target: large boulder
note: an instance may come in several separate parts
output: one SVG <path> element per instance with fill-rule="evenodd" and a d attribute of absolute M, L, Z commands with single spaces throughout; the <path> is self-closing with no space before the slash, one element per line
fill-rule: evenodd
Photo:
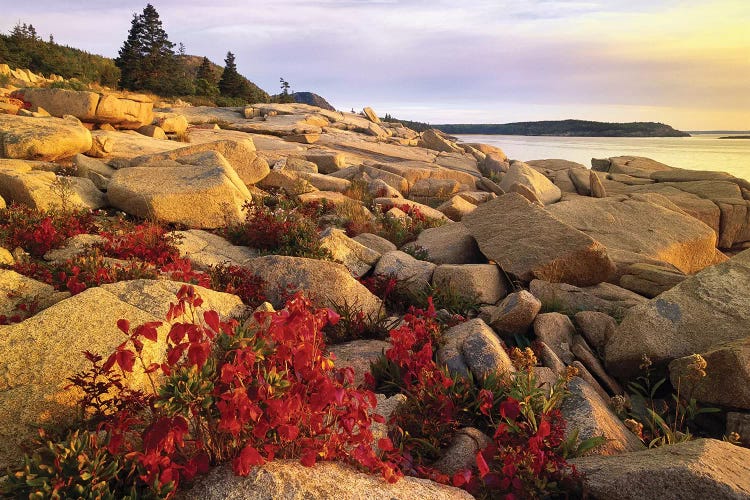
<path fill-rule="evenodd" d="M 670 379 L 674 387 L 681 387 L 688 391 L 691 396 L 700 402 L 750 410 L 750 333 L 742 339 L 722 345 L 701 354 L 706 363 L 705 376 L 696 380 L 697 370 L 695 356 L 687 356 L 672 361 L 669 365 Z"/>
<path fill-rule="evenodd" d="M 424 479 L 405 477 L 392 485 L 376 475 L 363 473 L 343 464 L 332 462 L 321 462 L 312 467 L 306 467 L 294 460 L 277 460 L 254 468 L 247 477 L 241 477 L 234 474 L 229 466 L 216 467 L 205 477 L 199 479 L 191 489 L 180 494 L 179 498 L 186 500 L 213 500 L 228 499 L 261 500 L 269 499 L 280 500 L 324 500 L 336 498 L 352 500 L 406 500 L 421 499 L 444 500 L 469 500 L 473 497 L 463 490 L 443 485 Z"/>
<path fill-rule="evenodd" d="M 433 150 L 445 152 L 464 152 L 456 144 L 444 138 L 440 132 L 434 129 L 429 129 L 422 132 L 421 139 L 421 146 Z"/>
<path fill-rule="evenodd" d="M 651 259 L 668 263 L 686 273 L 694 273 L 715 262 L 716 256 L 716 235 L 711 228 L 690 216 L 683 215 L 654 204 L 635 200 L 577 198 L 558 203 L 548 208 L 549 213 L 561 221 L 585 233 L 605 246 L 611 259 L 621 266 L 619 273 L 623 274 L 632 262 Z"/>
<path fill-rule="evenodd" d="M 71 115 L 83 121 L 92 121 L 96 115 L 96 110 L 100 97 L 98 93 L 89 91 L 78 91 L 65 89 L 47 88 L 27 88 L 18 92 L 23 96 L 23 100 L 31 104 L 33 111 L 41 107 L 51 115 L 57 117 L 62 117 L 65 115 Z"/>
<path fill-rule="evenodd" d="M 579 286 L 591 285 L 607 280 L 613 274 L 615 267 L 603 245 L 591 237 L 550 215 L 546 210 L 534 205 L 518 193 L 508 193 L 481 205 L 473 212 L 464 217 L 461 223 L 466 227 L 477 242 L 481 251 L 487 258 L 496 262 L 506 271 L 525 281 L 529 281 L 535 278 L 550 281 L 568 283 Z"/>
<path fill-rule="evenodd" d="M 468 264 L 485 262 L 484 256 L 480 252 L 476 242 L 465 226 L 459 223 L 450 223 L 434 228 L 426 229 L 420 233 L 415 241 L 404 246 L 411 248 L 421 248 L 427 251 L 430 261 L 439 264 Z"/>
<path fill-rule="evenodd" d="M 733 445 L 727 442 L 711 439 L 697 439 L 697 440 L 614 456 L 595 456 L 578 458 L 571 461 L 583 475 L 586 487 L 592 498 L 627 500 L 640 500 L 646 498 L 666 500 L 675 500 L 689 498 L 718 499 L 747 499 L 750 495 L 750 450 Z"/>
<path fill-rule="evenodd" d="M 431 262 L 419 260 L 404 252 L 400 251 L 392 251 L 382 255 L 375 266 L 374 275 L 395 278 L 398 282 L 409 290 L 415 293 L 419 293 L 425 290 L 430 286 L 433 274 L 437 266 Z"/>
<path fill-rule="evenodd" d="M 750 323 L 750 286 L 750 250 L 746 250 L 726 262 L 707 268 L 653 299 L 630 310 L 607 343 L 605 356 L 607 369 L 615 375 L 625 377 L 638 374 L 642 355 L 647 355 L 655 364 L 664 363 L 688 355 L 707 351 L 718 345 L 746 337 Z"/>
<path fill-rule="evenodd" d="M 52 117 L 34 118 L 0 114 L 0 158 L 11 158 L 48 161 L 75 156 L 77 154 L 87 152 L 92 146 L 92 138 L 90 133 L 76 118 L 56 118 Z"/>
<path fill-rule="evenodd" d="M 284 298 L 299 290 L 319 306 L 326 307 L 349 305 L 353 310 L 359 310 L 373 318 L 380 316 L 383 311 L 382 302 L 352 276 L 348 269 L 340 264 L 332 262 L 307 258 L 272 255 L 253 259 L 245 265 L 266 282 L 265 294 L 273 304 L 280 304 Z"/>
<path fill-rule="evenodd" d="M 646 302 L 646 298 L 628 290 L 609 283 L 601 283 L 588 287 L 578 287 L 564 283 L 554 283 L 542 280 L 533 280 L 530 284 L 529 288 L 532 294 L 539 299 L 548 310 L 554 310 L 572 315 L 582 311 L 596 311 L 605 313 L 616 318 L 622 318 L 629 309 Z"/>
<path fill-rule="evenodd" d="M 497 266 L 493 264 L 466 264 L 462 265 L 445 264 L 437 266 L 433 274 L 432 283 L 434 288 L 442 290 L 451 290 L 461 297 L 468 298 L 482 304 L 495 304 L 510 293 L 511 288 Z"/>
<path fill-rule="evenodd" d="M 243 205 L 252 198 L 247 188 L 225 159 L 217 166 L 182 165 L 166 163 L 162 166 L 131 167 L 119 170 L 113 175 L 108 186 L 107 195 L 110 205 L 129 214 L 145 218 L 154 218 L 159 221 L 182 224 L 195 228 L 215 228 L 224 226 L 229 222 L 240 222 L 243 218 Z"/>
<path fill-rule="evenodd" d="M 67 115 L 72 115 L 84 122 L 93 123 L 108 123 L 124 129 L 136 129 L 142 126 L 151 124 L 153 120 L 153 103 L 147 96 L 136 94 L 103 94 L 87 91 L 78 91 L 63 89 L 41 88 L 27 88 L 20 91 L 24 100 L 31 103 L 34 108 L 42 107 L 53 116 L 60 117 Z"/>
<path fill-rule="evenodd" d="M 482 380 L 489 375 L 511 374 L 515 369 L 509 356 L 504 349 L 504 344 L 491 328 L 482 319 L 476 318 L 457 325 L 445 331 L 443 335 L 443 344 L 438 351 L 437 356 L 439 362 L 447 367 L 450 373 L 465 376 L 472 375 L 476 381 Z"/>
<path fill-rule="evenodd" d="M 212 266 L 232 265 L 237 266 L 242 266 L 252 259 L 258 257 L 258 251 L 247 247 L 234 245 L 225 239 L 213 233 L 201 230 L 192 229 L 185 231 L 176 231 L 172 234 L 177 237 L 176 247 L 178 248 L 181 257 L 189 259 L 194 267 L 200 269 L 206 269 Z"/>
<path fill-rule="evenodd" d="M 24 441 L 34 436 L 39 425 L 71 423 L 78 413 L 78 401 L 82 394 L 76 390 L 67 390 L 68 377 L 89 367 L 82 353 L 87 350 L 107 358 L 125 338 L 116 325 L 118 318 L 128 319 L 133 326 L 146 322 L 163 320 L 176 293 L 183 284 L 169 281 L 136 280 L 116 283 L 86 290 L 80 294 L 59 302 L 23 322 L 7 326 L 0 326 L 0 355 L 3 359 L 3 374 L 0 380 L 0 468 L 21 460 L 17 447 Z M 223 317 L 240 315 L 245 309 L 238 297 L 195 287 L 204 300 L 204 309 L 216 309 Z M 168 328 L 164 326 L 159 329 L 159 343 L 146 342 L 143 351 L 145 359 L 160 362 L 164 355 Z M 126 383 L 132 388 L 151 391 L 147 378 L 136 363 L 135 372 L 126 378 Z"/>
<path fill-rule="evenodd" d="M 90 179 L 75 177 L 60 177 L 49 171 L 37 170 L 37 168 L 44 168 L 47 164 L 39 162 L 0 159 L 0 195 L 9 202 L 13 202 L 23 204 L 38 210 L 48 210 L 54 208 L 71 209 L 75 208 L 88 209 L 96 209 L 105 206 L 104 196 Z"/>
<path fill-rule="evenodd" d="M 515 161 L 511 164 L 509 169 L 500 183 L 500 188 L 507 192 L 511 191 L 511 187 L 517 183 L 529 189 L 544 205 L 553 204 L 560 200 L 562 194 L 561 190 L 546 177 L 533 168 L 522 162 Z"/>
<path fill-rule="evenodd" d="M 201 153 L 214 152 L 219 154 L 228 161 L 239 177 L 247 185 L 255 184 L 267 176 L 270 170 L 267 162 L 256 154 L 256 149 L 253 140 L 249 137 L 239 140 L 226 139 L 193 144 L 168 151 L 134 157 L 128 166 L 139 166 L 147 164 L 159 163 L 165 160 L 173 160 L 183 163 L 190 164 L 191 158 L 199 157 Z"/>
<path fill-rule="evenodd" d="M 341 263 L 355 276 L 360 277 L 367 273 L 373 267 L 380 257 L 380 253 L 375 251 L 347 236 L 345 232 L 339 229 L 332 228 L 328 228 L 320 234 L 321 242 L 321 247 L 329 251 L 334 261 Z"/>

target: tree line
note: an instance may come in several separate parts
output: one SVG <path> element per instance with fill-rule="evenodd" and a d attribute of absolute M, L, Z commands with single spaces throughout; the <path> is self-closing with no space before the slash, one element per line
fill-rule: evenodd
<path fill-rule="evenodd" d="M 227 53 L 224 70 L 218 75 L 211 62 L 205 56 L 193 77 L 189 64 L 190 58 L 184 54 L 184 47 L 180 44 L 179 52 L 175 52 L 175 44 L 170 41 L 156 10 L 151 4 L 147 4 L 142 13 L 133 15 L 131 27 L 115 61 L 121 72 L 120 85 L 127 90 L 148 91 L 161 95 L 196 95 L 216 100 L 220 98 L 249 102 L 268 101 L 269 95 L 237 72 L 235 56 L 231 51 Z"/>
<path fill-rule="evenodd" d="M 120 70 L 111 59 L 96 55 L 74 48 L 55 43 L 54 38 L 51 34 L 48 40 L 44 40 L 37 32 L 33 25 L 18 23 L 9 34 L 0 34 L 0 63 L 8 64 L 11 68 L 27 68 L 33 72 L 48 75 L 54 73 L 68 80 L 75 78 L 87 83 L 97 83 L 105 86 L 116 87 L 120 78 Z"/>
<path fill-rule="evenodd" d="M 0 34 L 0 63 L 5 63 L 14 68 L 27 68 L 36 73 L 48 75 L 54 73 L 66 79 L 76 78 L 84 83 L 93 83 L 135 91 L 149 92 L 162 96 L 195 96 L 197 102 L 209 104 L 230 105 L 240 105 L 249 102 L 295 102 L 288 81 L 281 78 L 279 95 L 271 96 L 238 72 L 234 54 L 228 50 L 223 68 L 214 64 L 206 57 L 198 58 L 185 54 L 185 48 L 170 41 L 158 13 L 152 4 L 147 4 L 141 13 L 134 13 L 127 36 L 114 60 L 55 43 L 52 34 L 47 41 L 42 39 L 31 24 L 19 24 L 7 35 Z"/>

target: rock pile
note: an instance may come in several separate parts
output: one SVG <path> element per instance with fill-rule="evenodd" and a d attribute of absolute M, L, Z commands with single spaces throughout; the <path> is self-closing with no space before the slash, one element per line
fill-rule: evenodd
<path fill-rule="evenodd" d="M 401 125 L 382 121 L 367 107 L 363 115 L 331 111 L 301 104 L 260 104 L 239 108 L 185 107 L 152 111 L 152 103 L 139 97 L 46 89 L 24 89 L 19 95 L 52 117 L 0 115 L 0 202 L 47 209 L 67 203 L 72 207 L 117 209 L 134 216 L 159 220 L 183 228 L 179 251 L 198 268 L 227 263 L 251 270 L 271 285 L 266 292 L 272 302 L 294 289 L 303 291 L 321 305 L 346 304 L 375 319 L 386 313 L 383 303 L 354 278 L 365 276 L 395 277 L 415 292 L 448 288 L 477 303 L 478 316 L 448 330 L 438 356 L 451 372 L 481 376 L 515 370 L 504 347 L 519 336 L 536 339 L 541 366 L 554 378 L 572 367 L 579 369 L 563 411 L 571 431 L 580 430 L 579 439 L 604 435 L 608 444 L 592 452 L 605 456 L 581 458 L 576 465 L 587 474 L 591 491 L 599 497 L 636 498 L 638 491 L 662 492 L 661 484 L 684 480 L 706 496 L 750 496 L 743 450 L 709 439 L 649 451 L 608 405 L 609 396 L 623 396 L 622 383 L 637 374 L 644 354 L 675 383 L 692 354 L 703 354 L 710 372 L 693 396 L 699 401 L 750 413 L 750 307 L 750 236 L 750 183 L 727 174 L 676 169 L 644 158 L 620 157 L 593 161 L 593 169 L 561 160 L 511 161 L 496 147 L 457 143 L 434 129 L 419 134 Z M 61 381 L 78 369 L 76 353 L 85 348 L 105 351 L 114 347 L 112 316 L 145 322 L 161 314 L 177 283 L 138 281 L 101 286 L 67 299 L 40 287 L 45 309 L 16 325 L 0 326 L 0 353 L 6 361 L 0 386 L 0 466 L 16 459 L 15 445 L 28 436 L 27 425 L 67 417 L 72 396 L 61 393 Z M 258 250 L 236 246 L 208 231 L 244 219 L 246 202 L 273 187 L 305 203 L 325 199 L 366 219 L 374 208 L 395 217 L 419 217 L 444 224 L 422 232 L 417 240 L 400 248 L 372 233 L 351 238 L 334 227 L 319 235 L 332 260 L 258 254 Z M 314 473 L 319 496 L 335 495 L 358 498 L 362 487 L 388 497 L 464 498 L 462 492 L 410 479 L 390 489 L 335 464 Z M 307 497 L 308 472 L 291 463 L 270 464 L 237 484 L 222 483 L 221 489 L 252 488 L 261 496 Z M 383 347 L 364 343 L 342 348 L 360 378 L 367 365 L 355 353 L 369 359 Z M 201 291 L 225 315 L 236 315 L 242 306 L 237 296 Z M 227 474 L 218 469 L 189 495 L 203 498 Z M 722 463 L 726 474 L 703 474 L 693 466 L 710 460 Z M 146 126 L 189 137 L 190 145 L 167 140 Z M 9 271 L 0 270 L 0 285 L 20 280 Z M 12 248 L 0 250 L 0 263 L 13 262 Z M 106 124 L 142 132 L 107 130 Z M 73 165 L 76 177 L 59 176 Z M 425 251 L 429 260 L 415 259 L 416 251 Z"/>

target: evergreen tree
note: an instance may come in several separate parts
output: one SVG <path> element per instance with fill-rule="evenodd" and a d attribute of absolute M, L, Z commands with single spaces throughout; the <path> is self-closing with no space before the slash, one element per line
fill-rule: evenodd
<path fill-rule="evenodd" d="M 176 93 L 184 93 L 185 82 L 181 81 L 180 63 L 174 52 L 174 44 L 168 40 L 168 36 L 163 27 L 157 11 L 151 4 L 148 4 L 140 15 L 134 14 L 131 23 L 131 28 L 116 60 L 116 64 L 121 70 L 121 83 L 122 87 L 134 90 L 148 90 L 164 95 L 172 95 Z"/>
<path fill-rule="evenodd" d="M 212 97 L 219 95 L 219 89 L 217 85 L 217 79 L 210 62 L 207 57 L 204 57 L 201 64 L 198 68 L 195 83 L 195 91 L 196 95 Z"/>
<path fill-rule="evenodd" d="M 131 25 L 127 38 L 119 51 L 118 56 L 115 60 L 116 67 L 120 68 L 121 74 L 120 84 L 123 88 L 130 89 L 136 89 L 141 86 L 140 75 L 141 60 L 143 55 L 143 35 L 144 27 L 141 15 L 133 14 Z"/>
<path fill-rule="evenodd" d="M 295 101 L 294 96 L 290 92 L 290 84 L 282 77 L 280 81 L 281 92 L 278 99 L 278 102 L 283 103 L 294 103 Z"/>
<path fill-rule="evenodd" d="M 235 56 L 232 52 L 228 52 L 225 61 L 225 67 L 223 71 L 218 85 L 221 95 L 228 97 L 243 97 L 247 90 L 243 80 L 244 80 L 238 72 L 235 61 Z"/>

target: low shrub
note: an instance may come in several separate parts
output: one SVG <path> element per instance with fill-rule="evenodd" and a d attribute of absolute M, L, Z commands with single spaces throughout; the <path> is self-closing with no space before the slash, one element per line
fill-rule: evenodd
<path fill-rule="evenodd" d="M 446 224 L 444 220 L 430 218 L 425 216 L 419 208 L 411 205 L 404 204 L 395 206 L 406 213 L 408 217 L 398 218 L 387 215 L 381 207 L 376 207 L 372 211 L 375 216 L 373 220 L 364 221 L 356 220 L 351 220 L 345 223 L 346 232 L 351 237 L 364 233 L 374 233 L 392 242 L 399 248 L 405 244 L 415 240 L 423 230 L 440 226 Z"/>
<path fill-rule="evenodd" d="M 313 203 L 301 205 L 296 204 L 285 198 L 277 197 L 268 197 L 262 201 L 246 204 L 245 208 L 247 212 L 246 220 L 240 224 L 231 224 L 220 232 L 235 244 L 246 246 L 274 254 L 321 259 L 330 258 L 330 253 L 320 246 L 318 221 L 331 208 L 326 204 Z"/>
<path fill-rule="evenodd" d="M 61 210 L 39 211 L 23 205 L 13 204 L 8 207 L 0 210 L 0 245 L 12 249 L 19 247 L 35 257 L 41 257 L 51 250 L 58 248 L 69 238 L 76 235 L 91 232 L 95 230 L 94 218 L 92 212 L 83 210 L 67 211 Z"/>
<path fill-rule="evenodd" d="M 511 354 L 519 370 L 515 374 L 492 376 L 478 381 L 458 376 L 451 376 L 435 362 L 435 351 L 440 338 L 440 329 L 432 302 L 426 310 L 413 309 L 404 318 L 404 325 L 390 333 L 392 347 L 373 366 L 373 372 L 366 377 L 371 387 L 388 393 L 403 392 L 408 399 L 397 411 L 389 423 L 390 437 L 401 454 L 400 468 L 405 474 L 417 475 L 464 488 L 479 498 L 532 498 L 562 496 L 579 492 L 580 481 L 574 467 L 567 464 L 566 457 L 572 450 L 580 452 L 601 442 L 590 441 L 577 448 L 564 439 L 565 424 L 558 407 L 565 395 L 566 379 L 562 379 L 548 392 L 538 386 L 533 370 L 536 360 L 531 350 L 514 349 Z M 493 437 L 493 444 L 476 455 L 476 470 L 462 470 L 450 478 L 431 467 L 441 457 L 457 430 L 467 426 L 475 427 Z"/>
<path fill-rule="evenodd" d="M 165 316 L 170 323 L 166 360 L 161 363 L 143 358 L 144 342 L 156 342 L 162 322 L 149 322 L 133 328 L 126 319 L 116 322 L 125 339 L 105 362 L 88 354 L 92 369 L 71 379 L 86 395 L 82 402 L 88 415 L 97 415 L 96 432 L 74 432 L 63 442 L 49 443 L 49 452 L 26 457 L 26 467 L 11 474 L 8 482 L 2 486 L 4 493 L 17 496 L 42 495 L 51 492 L 78 497 L 95 490 L 116 498 L 133 492 L 150 497 L 171 497 L 176 489 L 212 464 L 230 461 L 236 474 L 247 475 L 253 467 L 276 458 L 295 458 L 308 467 L 320 460 L 340 460 L 380 474 L 390 482 L 401 476 L 395 465 L 377 454 L 373 448 L 372 424 L 379 419 L 370 413 L 377 403 L 373 392 L 354 388 L 352 368 L 336 369 L 326 353 L 321 329 L 339 318 L 329 309 L 313 309 L 309 301 L 297 295 L 278 313 L 256 313 L 259 328 L 240 329 L 234 321 L 221 321 L 216 311 L 199 311 L 203 301 L 191 286 L 184 285 Z M 115 368 L 125 376 L 138 364 L 151 379 L 153 392 L 145 397 L 120 391 L 115 401 L 104 394 L 123 387 L 120 377 L 115 378 Z M 392 443 L 387 438 L 377 441 L 380 450 L 392 450 Z M 70 457 L 83 453 L 77 469 Z"/>

